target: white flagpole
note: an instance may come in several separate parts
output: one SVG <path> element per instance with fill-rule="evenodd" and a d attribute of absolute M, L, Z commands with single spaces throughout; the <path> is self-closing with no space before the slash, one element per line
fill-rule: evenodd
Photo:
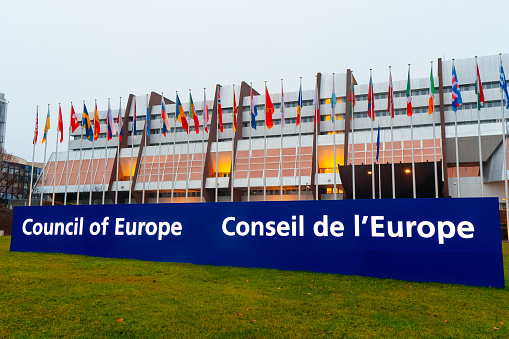
<path fill-rule="evenodd" d="M 482 149 L 481 138 L 481 132 L 480 111 L 480 107 L 477 107 L 478 130 L 478 134 L 479 154 L 480 176 L 481 190 L 481 197 L 484 197 L 484 188 L 483 167 Z M 477 68 L 478 70 L 477 61 L 477 56 L 475 56 L 476 68 L 476 78 L 477 76 Z M 480 89 L 480 85 L 478 82 L 478 86 Z"/>
<path fill-rule="evenodd" d="M 300 202 L 301 198 L 301 179 L 302 175 L 301 170 L 301 150 L 302 146 L 301 142 L 302 130 L 302 113 L 303 107 L 300 107 L 301 112 L 300 114 L 299 133 L 299 161 L 298 190 L 298 199 Z M 300 88 L 299 86 L 300 90 L 302 86 L 302 77 L 300 77 Z M 307 193 L 306 196 L 307 198 Z"/>
<path fill-rule="evenodd" d="M 189 167 L 190 148 L 189 146 L 190 144 L 189 133 L 187 133 L 187 146 L 186 165 L 186 182 L 185 201 L 187 204 L 188 200 L 188 191 L 190 178 Z M 189 104 L 189 116 L 191 113 L 191 108 Z M 190 122 L 189 125 L 189 129 L 191 129 Z M 191 89 L 189 89 L 190 94 L 191 93 Z"/>
<path fill-rule="evenodd" d="M 378 172 L 379 176 L 378 180 L 379 192 L 379 199 L 382 199 L 381 182 L 381 165 L 379 161 L 377 161 L 378 163 Z M 380 139 L 381 144 L 383 144 L 383 140 L 381 136 Z M 379 150 L 378 151 L 379 153 Z"/>
<path fill-rule="evenodd" d="M 145 142 L 142 153 L 141 160 L 143 163 L 143 168 L 142 197 L 142 204 L 146 203 L 145 202 L 145 193 L 146 172 L 146 162 L 145 155 L 147 143 L 147 139 L 148 135 L 147 132 L 147 128 L 150 128 L 149 124 L 148 126 L 149 121 L 146 115 L 144 132 L 145 138 Z M 147 109 L 149 105 L 149 101 L 148 94 L 146 94 L 146 101 Z M 150 114 L 150 112 L 147 113 Z M 141 148 L 141 143 L 140 146 Z"/>
<path fill-rule="evenodd" d="M 264 159 L 263 178 L 263 185 L 264 197 L 264 201 L 266 201 L 266 167 L 267 147 L 267 108 L 265 104 L 265 119 L 264 138 Z M 265 91 L 267 94 L 266 85 L 266 80 L 265 83 Z M 265 101 L 266 103 L 267 99 L 266 97 Z"/>
<path fill-rule="evenodd" d="M 253 116 L 252 118 L 253 111 L 252 113 L 250 109 L 249 120 L 249 139 L 248 162 L 248 195 L 247 199 L 249 203 L 250 200 L 250 175 L 251 155 L 251 140 L 252 120 Z M 252 81 L 250 84 L 251 89 L 250 96 L 252 93 Z M 253 104 L 253 98 L 251 95 L 251 107 Z"/>
<path fill-rule="evenodd" d="M 336 103 L 333 103 L 332 112 L 332 117 L 331 115 L 333 127 L 333 182 L 334 200 L 337 200 L 337 196 L 336 189 L 337 186 L 336 181 L 336 137 L 335 108 Z M 335 72 L 334 74 L 333 72 L 333 84 L 332 88 L 335 93 L 334 80 Z M 333 99 L 331 95 L 331 100 Z"/>
<path fill-rule="evenodd" d="M 163 139 L 162 128 L 163 124 L 165 123 L 163 118 L 162 115 L 162 111 L 161 112 L 161 120 L 159 138 L 158 160 L 158 167 L 157 186 L 156 199 L 156 203 L 159 203 L 160 187 L 161 183 L 163 180 L 160 175 L 161 159 L 162 137 Z M 161 94 L 162 101 L 164 100 L 163 93 L 162 91 Z M 161 104 L 161 108 L 162 110 L 162 105 Z"/>
<path fill-rule="evenodd" d="M 203 202 L 203 183 L 204 163 L 204 142 L 205 128 L 208 123 L 205 110 L 206 110 L 207 105 L 206 100 L 206 96 L 205 92 L 206 88 L 204 88 L 204 98 L 202 110 L 203 123 L 202 130 L 203 128 L 202 139 L 201 162 L 202 173 L 201 177 L 200 192 L 200 202 Z"/>
<path fill-rule="evenodd" d="M 171 203 L 173 203 L 174 188 L 176 183 L 175 163 L 176 147 L 176 143 L 177 123 L 177 106 L 175 106 L 174 125 L 174 136 L 172 160 L 172 179 L 171 198 Z"/>
<path fill-rule="evenodd" d="M 234 152 L 235 134 L 235 130 L 232 135 L 232 148 L 231 165 L 231 202 L 235 201 L 234 200 L 234 162 Z M 234 120 L 238 117 L 235 117 L 235 106 L 234 104 L 233 111 L 233 118 Z M 234 86 L 235 86 L 233 83 L 233 89 L 234 97 L 235 99 L 235 95 Z"/>
<path fill-rule="evenodd" d="M 315 126 L 315 170 L 316 168 L 315 175 L 315 200 L 318 200 L 318 181 L 319 177 L 318 158 L 318 134 L 317 130 L 320 123 L 320 116 L 319 112 L 320 104 L 320 97 L 318 93 L 317 85 L 317 76 L 315 76 L 315 97 L 316 103 L 314 104 Z"/>
<path fill-rule="evenodd" d="M 119 179 L 120 157 L 120 134 L 123 128 L 123 124 L 119 125 L 118 140 L 117 150 L 116 154 L 117 160 L 116 177 L 116 181 L 115 200 L 115 204 L 119 203 L 118 202 Z M 120 96 L 119 112 L 118 116 L 121 117 L 121 98 Z M 119 123 L 119 121 L 116 122 Z"/>
<path fill-rule="evenodd" d="M 507 132 L 507 128 L 505 115 L 504 104 L 504 95 L 502 87 L 500 88 L 501 96 L 501 100 L 502 120 L 503 126 L 502 124 L 503 150 L 503 173 L 505 192 L 506 217 L 509 218 L 509 191 L 508 187 L 507 168 L 507 138 L 506 140 Z M 499 53 L 499 61 L 500 67 L 502 66 L 501 53 Z M 501 74 L 501 69 L 499 71 Z M 509 233 L 508 236 L 509 239 Z M 502 80 L 502 75 L 501 78 Z"/>
<path fill-rule="evenodd" d="M 44 189 L 45 184 L 46 172 L 47 172 L 46 167 L 46 155 L 48 140 L 48 138 L 46 138 L 45 143 L 44 159 L 44 163 L 42 177 L 42 186 L 40 200 L 40 206 L 42 206 Z M 50 109 L 50 104 L 48 104 L 48 113 Z M 49 134 L 48 132 L 48 134 L 47 137 Z M 48 130 L 49 132 L 49 129 Z"/>
<path fill-rule="evenodd" d="M 457 188 L 457 198 L 461 197 L 460 192 L 460 182 L 459 163 L 459 158 L 458 141 L 458 137 L 457 118 L 457 112 L 458 111 L 454 112 L 455 120 L 455 142 L 456 162 L 456 168 L 457 184 L 456 182 Z M 454 68 L 454 59 L 452 59 L 453 65 Z"/>
<path fill-rule="evenodd" d="M 218 170 L 219 172 L 218 156 L 219 140 L 218 142 L 219 128 L 219 118 L 218 103 L 216 103 L 216 127 L 215 125 L 216 131 L 216 160 L 215 164 L 216 168 L 215 175 L 215 202 L 218 202 Z M 216 90 L 220 93 L 220 87 Z M 217 92 L 216 95 L 217 97 Z"/>
<path fill-rule="evenodd" d="M 352 180 L 353 200 L 357 199 L 356 198 L 355 176 L 355 153 L 354 128 L 354 106 L 350 100 L 351 116 L 351 131 L 352 131 L 351 135 L 352 139 Z M 353 87 L 353 83 L 351 86 Z"/>
<path fill-rule="evenodd" d="M 391 119 L 390 118 L 391 124 L 391 161 L 392 183 L 392 196 L 394 200 L 396 198 L 395 183 L 395 175 L 394 154 L 394 148 L 393 127 L 393 117 L 394 103 L 393 99 L 394 95 L 393 93 L 394 89 L 392 83 L 392 79 L 391 66 L 389 66 L 390 74 L 390 80 L 391 92 L 390 94 L 391 96 L 389 100 L 391 101 L 390 107 L 390 111 Z"/>
<path fill-rule="evenodd" d="M 102 197 L 102 205 L 104 205 L 105 201 L 105 183 L 106 177 L 107 163 L 109 158 L 108 155 L 108 143 L 109 123 L 109 117 L 107 114 L 106 121 L 106 140 L 105 153 L 104 166 L 102 184 L 103 188 Z M 110 98 L 108 98 L 108 113 L 110 110 Z"/>
<path fill-rule="evenodd" d="M 93 191 L 92 186 L 93 188 L 94 174 L 93 176 L 94 170 L 94 166 L 93 162 L 94 158 L 95 138 L 95 126 L 94 126 L 93 131 L 94 129 L 94 135 L 92 139 L 92 152 L 91 165 L 90 184 L 89 204 L 90 206 L 92 203 L 92 195 Z M 92 124 L 93 125 L 95 125 L 95 108 L 94 109 L 94 116 Z M 96 99 L 95 101 L 95 106 L 96 104 Z"/>
<path fill-rule="evenodd" d="M 432 118 L 433 122 L 433 136 L 434 156 L 434 162 L 435 182 L 435 198 L 439 198 L 438 185 L 438 171 L 437 164 L 436 143 L 436 139 L 435 112 L 435 108 L 433 107 L 433 114 Z M 431 61 L 431 68 L 433 64 L 433 61 Z M 434 99 L 433 101 L 433 105 L 434 105 Z M 432 90 L 430 87 L 430 91 Z M 431 82 L 430 85 L 431 87 Z"/>
<path fill-rule="evenodd" d="M 375 177 L 374 158 L 374 154 L 373 147 L 374 149 L 373 130 L 373 124 L 375 113 L 374 108 L 373 106 L 373 110 L 371 119 L 371 166 L 372 186 L 372 199 L 375 199 L 375 189 L 376 191 L 375 182 Z M 372 84 L 369 84 L 370 88 L 368 88 L 368 106 L 369 104 L 369 92 L 371 89 Z M 374 90 L 373 88 L 372 99 L 373 100 L 372 104 L 374 107 Z M 372 69 L 370 69 L 370 78 L 371 80 L 372 73 Z"/>
<path fill-rule="evenodd" d="M 64 201 L 64 205 L 66 205 L 67 199 L 67 194 L 69 178 L 68 164 L 69 162 L 70 145 L 71 127 L 72 116 L 71 114 L 70 125 L 69 123 L 68 142 L 68 148 L 67 153 L 65 166 L 66 168 L 66 178 L 65 182 Z M 71 103 L 71 108 L 72 106 L 72 101 Z"/>
<path fill-rule="evenodd" d="M 77 198 L 76 205 L 79 205 L 80 187 L 81 187 L 80 183 L 82 160 L 82 155 L 83 135 L 83 128 L 84 130 L 83 121 L 83 116 L 82 119 L 80 138 L 80 155 L 79 166 L 77 182 Z M 84 106 L 85 105 L 85 101 L 83 101 Z"/>
<path fill-rule="evenodd" d="M 280 201 L 284 200 L 283 199 L 283 128 L 285 124 L 284 109 L 284 100 L 283 83 L 283 79 L 281 79 L 281 91 L 282 91 L 280 107 L 281 117 L 281 127 L 280 131 L 281 136 L 280 143 Z"/>
<path fill-rule="evenodd" d="M 413 111 L 411 117 L 410 115 L 411 133 L 411 143 L 412 163 L 412 173 L 413 193 L 413 197 L 415 200 L 416 196 L 416 188 L 415 169 L 414 149 L 413 124 Z M 409 84 L 409 93 L 411 99 L 411 87 Z M 410 73 L 410 64 L 408 64 L 409 68 L 409 75 Z M 410 82 L 410 75 L 408 81 Z"/>
<path fill-rule="evenodd" d="M 134 120 L 134 111 L 133 114 L 133 122 L 131 130 L 131 145 L 130 164 L 129 169 L 130 175 L 128 191 L 129 190 L 128 204 L 131 204 L 132 196 L 132 176 L 133 158 L 134 140 L 135 136 L 133 133 L 135 127 Z M 136 106 L 136 97 L 134 97 L 134 102 Z M 130 111 L 129 114 L 130 116 Z"/>
<path fill-rule="evenodd" d="M 29 196 L 29 206 L 31 206 L 32 197 L 33 189 L 33 179 L 34 167 L 35 147 L 36 143 L 35 142 L 35 137 L 38 130 L 38 104 L 37 107 L 37 113 L 35 126 L 34 131 L 33 148 L 32 163 L 31 168 L 31 178 Z"/>
<path fill-rule="evenodd" d="M 58 142 L 59 127 L 57 124 L 56 143 L 56 147 L 54 163 L 54 171 L 52 180 L 53 182 L 53 187 L 52 202 L 52 206 L 54 206 L 55 197 L 56 179 L 57 170 L 58 160 Z M 59 120 L 60 118 L 60 104 L 59 102 Z"/>

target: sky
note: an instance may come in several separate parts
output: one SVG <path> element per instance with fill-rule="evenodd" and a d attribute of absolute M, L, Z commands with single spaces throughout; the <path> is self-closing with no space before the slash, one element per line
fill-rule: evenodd
<path fill-rule="evenodd" d="M 406 80 L 407 65 L 412 63 L 412 78 L 428 77 L 430 61 L 443 57 L 448 60 L 507 53 L 507 16 L 509 12 L 509 1 L 448 1 L 396 1 L 284 0 L 222 1 L 191 0 L 183 1 L 159 0 L 131 1 L 89 0 L 85 1 L 31 0 L 1 1 L 0 39 L 0 90 L 9 102 L 5 145 L 7 152 L 31 161 L 36 105 L 39 105 L 39 134 L 41 139 L 48 104 L 51 105 L 52 126 L 48 152 L 54 151 L 58 103 L 62 103 L 66 141 L 71 101 L 75 104 L 76 112 L 81 112 L 82 100 L 86 101 L 90 112 L 96 98 L 99 110 L 106 110 L 109 96 L 113 108 L 117 108 L 119 97 L 124 98 L 124 106 L 129 94 L 144 94 L 152 91 L 168 93 L 192 91 L 197 101 L 205 87 L 209 98 L 213 98 L 215 84 L 226 85 L 245 81 L 260 89 L 266 80 L 271 92 L 277 92 L 283 78 L 286 92 L 298 90 L 299 77 L 303 77 L 303 90 L 312 89 L 315 73 L 343 73 L 350 67 L 359 83 L 368 83 L 369 68 L 373 68 L 373 82 L 388 81 L 388 65 L 392 65 L 393 80 Z M 37 144 L 35 161 L 43 162 L 43 147 Z M 67 146 L 65 141 L 58 150 L 65 150 Z"/>

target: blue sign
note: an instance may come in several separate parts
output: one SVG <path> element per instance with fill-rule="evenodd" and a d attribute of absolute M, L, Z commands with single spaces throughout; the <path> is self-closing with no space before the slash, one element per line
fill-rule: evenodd
<path fill-rule="evenodd" d="M 122 205 L 15 207 L 11 245 L 11 251 L 54 252 L 116 258 L 126 258 L 211 265 L 274 268 L 285 270 L 300 270 L 397 279 L 498 287 L 504 287 L 503 265 L 498 202 L 497 198 L 462 198 L 458 199 L 403 199 L 318 201 L 210 203 Z"/>

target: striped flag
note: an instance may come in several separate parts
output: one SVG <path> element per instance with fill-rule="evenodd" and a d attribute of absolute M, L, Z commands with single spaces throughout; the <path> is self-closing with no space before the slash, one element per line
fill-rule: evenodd
<path fill-rule="evenodd" d="M 456 72 L 456 70 L 454 65 L 453 63 L 452 70 L 452 108 L 454 112 L 457 112 L 457 108 L 463 103 L 459 86 L 458 79 Z"/>
<path fill-rule="evenodd" d="M 182 123 L 182 127 L 189 135 L 189 128 L 185 114 L 181 103 L 177 92 L 176 97 L 176 112 L 177 120 Z"/>
<path fill-rule="evenodd" d="M 301 113 L 303 105 L 302 90 L 302 84 L 300 84 L 299 92 L 298 96 L 297 107 L 297 119 L 296 126 L 298 126 L 301 122 Z"/>
<path fill-rule="evenodd" d="M 163 121 L 162 128 L 162 132 L 165 137 L 166 137 L 166 134 L 170 129 L 168 116 L 165 107 L 164 98 L 162 94 L 161 97 L 161 116 Z"/>
<path fill-rule="evenodd" d="M 433 114 L 435 110 L 434 103 L 435 88 L 434 83 L 434 79 L 432 69 L 432 65 L 431 67 L 430 75 L 429 88 L 429 105 L 428 110 L 429 114 Z"/>
<path fill-rule="evenodd" d="M 355 106 L 356 102 L 355 94 L 354 89 L 354 79 L 352 74 L 351 84 L 350 97 L 351 106 L 350 109 L 350 120 L 353 120 L 353 110 Z"/>
<path fill-rule="evenodd" d="M 114 122 L 112 113 L 109 98 L 108 101 L 108 109 L 106 121 L 107 125 L 107 135 L 108 141 L 112 139 L 112 137 L 116 134 L 116 130 Z"/>
<path fill-rule="evenodd" d="M 476 77 L 475 88 L 475 92 L 477 96 L 477 109 L 481 111 L 481 108 L 484 104 L 484 95 L 482 86 L 482 82 L 480 76 L 479 68 L 477 64 L 477 59 L 476 61 Z"/>
<path fill-rule="evenodd" d="M 119 141 L 122 141 L 123 133 L 123 127 L 121 103 L 121 97 L 120 99 L 119 108 L 117 120 L 118 125 L 119 129 Z"/>
<path fill-rule="evenodd" d="M 505 75 L 502 64 L 502 60 L 501 62 L 500 67 L 500 86 L 503 93 L 505 104 L 506 109 L 509 109 L 509 97 L 506 80 Z"/>
<path fill-rule="evenodd" d="M 47 133 L 50 128 L 50 113 L 49 104 L 48 106 L 48 111 L 46 120 L 44 130 L 43 138 L 41 143 L 44 143 L 47 139 Z"/>
<path fill-rule="evenodd" d="M 273 126 L 273 118 L 272 116 L 274 112 L 274 108 L 266 85 L 265 86 L 265 101 L 266 121 L 266 127 L 270 130 Z"/>
<path fill-rule="evenodd" d="M 209 114 L 208 104 L 207 102 L 205 88 L 204 89 L 204 94 L 203 113 L 203 124 L 205 132 L 209 133 L 208 132 L 208 128 Z"/>
<path fill-rule="evenodd" d="M 223 128 L 222 111 L 222 107 L 220 95 L 220 86 L 218 89 L 217 96 L 218 94 L 217 105 L 217 111 L 219 123 L 219 127 L 221 132 L 223 132 Z"/>
<path fill-rule="evenodd" d="M 196 113 L 196 110 L 193 99 L 192 98 L 191 91 L 190 94 L 189 111 L 190 119 L 193 119 L 195 127 L 196 134 L 199 134 L 199 122 L 198 117 Z"/>
<path fill-rule="evenodd" d="M 281 126 L 284 127 L 285 125 L 285 105 L 284 96 L 283 85 L 282 83 L 281 92 L 281 104 L 280 108 L 281 116 Z"/>
<path fill-rule="evenodd" d="M 85 128 L 86 136 L 86 137 L 89 141 L 93 141 L 94 134 L 93 132 L 92 125 L 90 119 L 90 117 L 84 101 L 83 105 L 82 126 L 82 128 Z"/>
<path fill-rule="evenodd" d="M 258 115 L 256 106 L 254 103 L 254 96 L 252 86 L 251 88 L 251 105 L 250 109 L 251 119 L 251 127 L 256 130 L 256 116 Z"/>
<path fill-rule="evenodd" d="M 368 92 L 368 117 L 370 117 L 372 120 L 373 122 L 375 119 L 375 115 L 374 96 L 374 92 L 373 88 L 372 77 L 370 73 L 370 78 Z"/>
<path fill-rule="evenodd" d="M 235 133 L 237 129 L 237 124 L 236 119 L 238 111 L 236 101 L 235 90 L 233 86 L 233 129 Z"/>
<path fill-rule="evenodd" d="M 390 71 L 389 83 L 388 92 L 388 106 L 387 110 L 389 114 L 390 113 L 392 118 L 394 118 L 395 111 L 394 104 L 394 96 L 393 87 L 391 69 Z"/>
<path fill-rule="evenodd" d="M 36 114 L 36 118 L 35 127 L 33 143 L 34 145 L 37 144 L 38 134 L 38 107 L 37 105 Z"/>
<path fill-rule="evenodd" d="M 94 140 L 97 140 L 99 136 L 100 132 L 100 125 L 99 118 L 98 114 L 97 103 L 95 103 L 94 118 L 93 117 L 94 123 Z"/>
<path fill-rule="evenodd" d="M 332 91 L 330 103 L 331 103 L 331 121 L 334 122 L 335 114 L 335 108 L 337 103 L 337 99 L 336 97 L 334 79 L 334 74 L 333 76 Z"/>
<path fill-rule="evenodd" d="M 412 116 L 412 102 L 411 93 L 410 74 L 410 66 L 408 70 L 407 86 L 406 90 L 407 106 L 407 116 Z"/>

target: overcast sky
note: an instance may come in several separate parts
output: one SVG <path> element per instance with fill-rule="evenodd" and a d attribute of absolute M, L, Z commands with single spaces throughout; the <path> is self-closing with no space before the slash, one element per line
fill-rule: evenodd
<path fill-rule="evenodd" d="M 0 0 L 0 89 L 9 101 L 6 140 L 6 151 L 30 161 L 36 104 L 40 106 L 39 121 L 41 138 L 48 102 L 52 108 L 52 127 L 48 152 L 54 151 L 58 102 L 62 103 L 67 141 L 70 101 L 74 102 L 76 111 L 81 113 L 81 103 L 85 99 L 91 112 L 94 98 L 98 100 L 99 110 L 106 110 L 108 97 L 112 97 L 112 107 L 117 108 L 120 95 L 126 100 L 129 93 L 144 94 L 152 91 L 170 93 L 192 90 L 197 101 L 204 87 L 208 88 L 207 98 L 213 98 L 215 84 L 233 84 L 241 81 L 252 82 L 255 88 L 262 88 L 265 80 L 271 92 L 278 92 L 281 78 L 285 79 L 285 92 L 297 90 L 301 75 L 304 89 L 312 89 L 315 73 L 343 73 L 348 68 L 352 69 L 359 83 L 368 83 L 369 68 L 373 68 L 373 82 L 388 81 L 388 65 L 392 66 L 394 80 L 406 79 L 407 64 L 412 63 L 412 78 L 427 77 L 429 73 L 429 62 L 440 57 L 460 59 L 508 52 L 508 29 L 509 1 L 374 1 L 277 0 L 229 1 L 110 1 L 106 0 L 68 1 L 47 0 L 43 1 Z M 38 144 L 35 161 L 43 161 L 43 148 Z M 67 147 L 65 141 L 60 150 Z"/>

